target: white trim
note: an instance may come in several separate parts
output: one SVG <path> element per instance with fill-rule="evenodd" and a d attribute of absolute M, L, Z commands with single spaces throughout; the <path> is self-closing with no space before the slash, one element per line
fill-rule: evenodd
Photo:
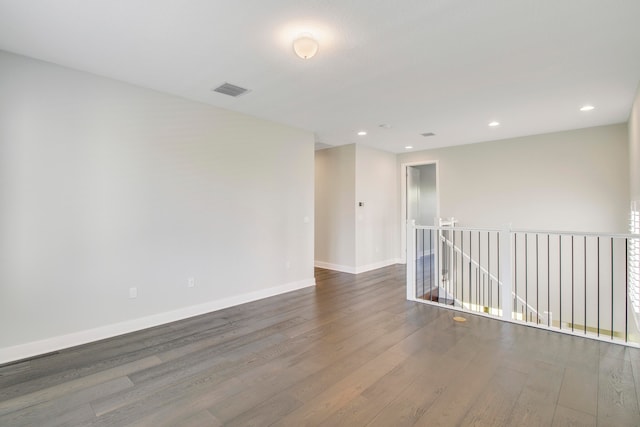
<path fill-rule="evenodd" d="M 402 163 L 400 168 L 401 198 L 400 234 L 401 238 L 401 245 L 400 249 L 401 259 L 400 263 L 406 264 L 406 228 L 407 222 L 406 218 L 407 192 L 407 167 L 416 166 L 420 166 L 434 164 L 436 165 L 436 217 L 440 218 L 440 169 L 438 160 L 427 160 L 423 161 Z"/>
<path fill-rule="evenodd" d="M 88 343 L 121 335 L 216 311 L 226 308 L 282 294 L 307 287 L 315 286 L 315 278 L 311 278 L 226 298 L 140 318 L 103 326 L 93 329 L 85 330 L 10 347 L 0 348 L 0 365 Z"/>
<path fill-rule="evenodd" d="M 356 268 L 352 266 L 348 266 L 330 263 L 322 261 L 314 261 L 314 266 L 320 268 L 327 269 L 335 271 L 348 273 L 352 274 L 356 274 Z"/>
<path fill-rule="evenodd" d="M 362 266 L 356 267 L 356 274 L 358 274 L 386 267 L 392 265 L 399 264 L 400 259 L 389 259 L 391 260 L 387 260 L 383 261 Z"/>
<path fill-rule="evenodd" d="M 341 265 L 329 263 L 322 261 L 315 261 L 314 263 L 315 267 L 353 274 L 359 274 L 370 271 L 396 264 L 404 264 L 401 259 L 395 258 L 397 259 L 391 259 L 358 267 Z"/>

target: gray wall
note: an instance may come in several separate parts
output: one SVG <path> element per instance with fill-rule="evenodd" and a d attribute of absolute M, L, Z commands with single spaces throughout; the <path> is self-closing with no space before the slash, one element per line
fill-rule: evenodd
<path fill-rule="evenodd" d="M 316 151 L 315 162 L 315 261 L 319 263 L 332 264 L 336 266 L 355 267 L 355 165 L 356 147 L 352 144 Z"/>
<path fill-rule="evenodd" d="M 354 273 L 365 271 L 397 262 L 398 235 L 397 224 L 397 185 L 396 158 L 394 154 L 358 145 L 352 144 L 316 151 L 315 208 L 316 212 L 315 261 L 318 266 Z M 358 202 L 363 202 L 364 206 L 358 206 Z"/>
<path fill-rule="evenodd" d="M 238 296 L 268 294 L 279 289 L 313 284 L 313 137 L 311 133 L 11 54 L 0 52 L 0 295 L 0 351 L 4 348 L 166 313 L 214 301 L 242 301 Z M 138 299 L 128 299 L 129 287 L 138 287 Z M 195 277 L 196 287 L 187 287 L 188 277 Z"/>
<path fill-rule="evenodd" d="M 398 190 L 395 154 L 359 145 L 356 145 L 356 202 L 363 202 L 365 206 L 356 208 L 356 268 L 361 271 L 397 262 L 398 255 L 397 220 L 398 211 L 396 203 Z"/>
<path fill-rule="evenodd" d="M 626 232 L 628 224 L 629 186 L 629 172 L 627 126 L 623 124 L 584 129 L 409 153 L 398 155 L 398 165 L 438 159 L 440 200 L 440 213 L 442 217 L 456 217 L 462 226 L 499 226 L 511 222 L 515 228 L 612 232 Z"/>

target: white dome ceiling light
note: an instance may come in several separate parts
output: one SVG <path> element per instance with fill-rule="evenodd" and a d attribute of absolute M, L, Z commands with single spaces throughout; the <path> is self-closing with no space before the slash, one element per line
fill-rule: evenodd
<path fill-rule="evenodd" d="M 293 49 L 296 55 L 303 59 L 309 59 L 316 55 L 319 49 L 319 45 L 317 41 L 311 34 L 307 33 L 303 33 L 297 38 L 293 42 Z"/>

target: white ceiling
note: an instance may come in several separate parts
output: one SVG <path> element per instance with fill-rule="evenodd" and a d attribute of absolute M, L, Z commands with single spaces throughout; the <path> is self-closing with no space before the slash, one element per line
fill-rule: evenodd
<path fill-rule="evenodd" d="M 0 0 L 0 49 L 6 50 L 313 131 L 319 144 L 338 145 L 356 142 L 393 152 L 403 152 L 406 145 L 413 145 L 415 150 L 625 122 L 640 78 L 640 0 L 307 0 Z M 306 61 L 294 56 L 290 42 L 304 30 L 313 33 L 321 44 L 318 56 Z M 251 89 L 251 93 L 234 99 L 210 90 L 225 81 Z M 587 114 L 577 110 L 586 102 L 597 107 Z M 502 125 L 492 129 L 486 125 L 495 119 Z M 436 132 L 436 137 L 424 138 L 419 133 Z M 369 132 L 364 138 L 355 134 L 361 129 Z M 391 124 L 391 129 L 380 128 L 379 124 Z"/>

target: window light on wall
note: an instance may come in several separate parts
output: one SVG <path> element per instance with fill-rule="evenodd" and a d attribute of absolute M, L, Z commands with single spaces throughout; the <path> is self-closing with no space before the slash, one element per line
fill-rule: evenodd
<path fill-rule="evenodd" d="M 628 242 L 628 266 L 629 296 L 637 325 L 640 325 L 640 238 L 630 238 Z M 633 201 L 631 204 L 630 219 L 630 232 L 636 235 L 640 234 L 640 201 Z"/>

